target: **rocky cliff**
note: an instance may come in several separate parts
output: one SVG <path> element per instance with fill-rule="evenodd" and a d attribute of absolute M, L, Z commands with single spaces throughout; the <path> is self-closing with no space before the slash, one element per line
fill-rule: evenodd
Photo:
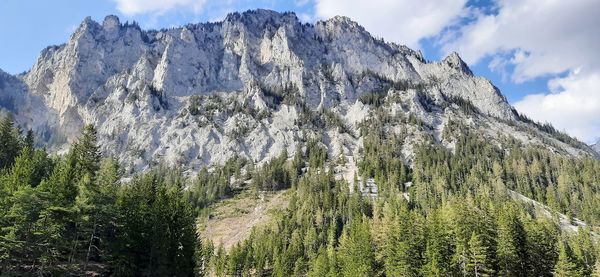
<path fill-rule="evenodd" d="M 455 52 L 440 62 L 427 62 L 420 52 L 375 38 L 357 23 L 345 17 L 336 17 L 311 24 L 301 23 L 295 14 L 257 10 L 230 14 L 221 22 L 194 24 L 163 30 L 143 30 L 136 24 L 121 23 L 116 16 L 107 16 L 101 24 L 86 17 L 66 44 L 45 48 L 30 71 L 17 77 L 0 72 L 0 106 L 13 113 L 20 122 L 41 134 L 53 148 L 66 145 L 75 138 L 84 124 L 91 123 L 97 126 L 101 147 L 106 154 L 117 156 L 128 169 L 143 169 L 159 163 L 182 165 L 192 171 L 203 166 L 223 162 L 237 154 L 261 163 L 285 150 L 292 154 L 302 142 L 316 137 L 327 146 L 331 155 L 355 156 L 361 145 L 360 123 L 383 114 L 392 118 L 412 118 L 386 122 L 387 133 L 406 133 L 404 159 L 410 163 L 413 145 L 427 139 L 452 147 L 452 138 L 442 135 L 449 121 L 459 121 L 499 144 L 507 136 L 529 144 L 539 144 L 568 155 L 589 155 L 590 148 L 574 140 L 546 130 L 519 116 L 489 80 L 475 76 Z"/>

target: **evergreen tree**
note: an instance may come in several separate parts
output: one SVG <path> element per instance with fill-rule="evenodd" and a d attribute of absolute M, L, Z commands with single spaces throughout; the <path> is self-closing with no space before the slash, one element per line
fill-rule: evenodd
<path fill-rule="evenodd" d="M 559 244 L 559 251 L 558 260 L 554 268 L 554 276 L 561 277 L 572 277 L 583 276 L 580 270 L 574 262 L 571 251 L 569 247 L 566 243 L 563 242 Z"/>
<path fill-rule="evenodd" d="M 527 237 L 527 259 L 526 263 L 528 267 L 528 276 L 547 276 L 552 275 L 553 270 L 557 257 L 557 232 L 556 227 L 552 225 L 552 223 L 545 220 L 540 220 L 529 222 L 525 225 Z"/>
<path fill-rule="evenodd" d="M 115 204 L 117 196 L 115 192 L 118 191 L 118 183 L 120 177 L 118 163 L 114 160 L 108 159 L 103 161 L 97 174 L 97 178 L 93 183 L 86 173 L 79 184 L 79 194 L 76 200 L 76 204 L 80 214 L 80 228 L 82 244 L 85 266 L 91 261 L 100 262 L 102 254 L 108 251 L 108 242 L 114 239 L 115 222 L 117 218 Z M 106 256 L 104 260 L 110 260 Z"/>
<path fill-rule="evenodd" d="M 384 218 L 384 226 L 388 226 L 385 232 L 385 238 L 382 247 L 384 259 L 386 276 L 413 276 L 417 275 L 422 265 L 422 260 L 421 255 L 424 243 L 421 237 L 420 225 L 415 214 L 409 211 L 407 205 L 403 200 L 396 197 L 385 205 L 383 214 Z"/>
<path fill-rule="evenodd" d="M 488 250 L 483 243 L 479 235 L 473 232 L 470 239 L 468 243 L 469 247 L 469 257 L 467 266 L 470 272 L 475 276 L 490 276 L 491 272 L 491 266 L 488 261 L 487 254 Z"/>
<path fill-rule="evenodd" d="M 523 261 L 526 261 L 526 254 L 525 247 L 526 243 L 524 229 L 520 220 L 515 213 L 513 208 L 509 207 L 500 211 L 498 218 L 497 251 L 497 255 L 500 275 L 521 276 L 526 273 L 526 268 Z"/>
<path fill-rule="evenodd" d="M 19 153 L 22 145 L 20 141 L 20 134 L 17 128 L 14 127 L 13 120 L 11 116 L 4 116 L 0 118 L 0 169 L 6 168 L 12 165 L 12 164 Z"/>
<path fill-rule="evenodd" d="M 173 275 L 180 276 L 191 275 L 195 269 L 194 258 L 196 239 L 193 214 L 188 202 L 183 199 L 183 195 L 178 185 L 172 184 L 167 184 L 158 172 L 153 172 L 137 178 L 130 184 L 124 187 L 117 200 L 117 212 L 121 225 L 117 227 L 113 250 L 112 264 L 118 274 L 129 275 L 134 273 L 154 276 Z"/>
<path fill-rule="evenodd" d="M 307 276 L 312 277 L 316 277 L 327 276 L 330 270 L 329 267 L 329 259 L 327 251 L 325 248 L 320 248 L 320 250 L 312 261 L 309 267 L 310 269 L 308 272 Z"/>
<path fill-rule="evenodd" d="M 592 276 L 595 277 L 600 277 L 600 259 L 597 258 L 595 263 L 594 265 L 594 269 L 592 273 Z"/>
<path fill-rule="evenodd" d="M 374 272 L 374 251 L 370 234 L 368 222 L 361 222 L 358 218 L 350 223 L 345 230 L 341 238 L 338 253 L 341 265 L 343 276 L 372 276 Z"/>
<path fill-rule="evenodd" d="M 449 275 L 451 266 L 450 265 L 451 258 L 455 250 L 455 246 L 451 236 L 451 228 L 444 221 L 443 214 L 437 211 L 429 214 L 426 228 L 427 240 L 426 238 L 425 263 L 423 267 L 423 274 L 426 276 L 442 276 Z"/>
<path fill-rule="evenodd" d="M 31 149 L 34 149 L 35 144 L 34 141 L 34 135 L 33 130 L 29 129 L 26 134 L 25 139 L 24 137 L 23 147 L 27 147 Z"/>
<path fill-rule="evenodd" d="M 93 179 L 100 166 L 100 161 L 101 157 L 98 144 L 97 146 L 97 133 L 93 125 L 86 125 L 83 130 L 83 132 L 77 143 L 73 147 L 73 151 L 75 156 L 77 160 L 77 169 L 81 177 L 87 173 Z"/>

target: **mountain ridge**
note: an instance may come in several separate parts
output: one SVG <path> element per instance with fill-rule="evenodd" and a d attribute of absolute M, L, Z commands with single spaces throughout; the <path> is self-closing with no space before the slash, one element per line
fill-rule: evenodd
<path fill-rule="evenodd" d="M 331 156 L 352 156 L 359 151 L 361 138 L 359 125 L 379 111 L 394 118 L 418 118 L 418 124 L 394 123 L 386 125 L 390 133 L 407 132 L 404 159 L 410 164 L 413 144 L 432 137 L 434 142 L 452 147 L 452 138 L 441 137 L 449 122 L 458 121 L 478 130 L 491 140 L 501 141 L 505 135 L 526 143 L 539 144 L 570 155 L 593 155 L 589 147 L 541 129 L 519 115 L 495 86 L 487 79 L 475 76 L 456 52 L 438 62 L 426 62 L 421 53 L 400 45 L 374 38 L 362 26 L 348 18 L 339 16 L 313 24 L 301 23 L 294 13 L 278 13 L 266 9 L 229 14 L 222 22 L 192 24 L 168 29 L 143 31 L 137 24 L 121 23 L 118 17 L 111 15 L 98 24 L 89 17 L 84 20 L 65 44 L 45 48 L 30 71 L 0 83 L 0 99 L 22 99 L 25 109 L 17 109 L 6 100 L 0 102 L 3 108 L 15 114 L 19 122 L 33 129 L 56 148 L 67 145 L 75 139 L 84 124 L 95 124 L 98 129 L 100 145 L 104 152 L 118 157 L 130 169 L 146 169 L 158 163 L 170 165 L 185 164 L 192 170 L 224 161 L 240 154 L 260 164 L 283 151 L 294 152 L 301 143 L 316 138 L 328 147 Z M 25 89 L 21 91 L 3 88 L 6 82 Z"/>

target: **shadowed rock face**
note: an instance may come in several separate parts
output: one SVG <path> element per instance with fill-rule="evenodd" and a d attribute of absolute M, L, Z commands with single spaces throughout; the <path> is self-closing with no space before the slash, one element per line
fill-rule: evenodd
<path fill-rule="evenodd" d="M 84 124 L 91 123 L 98 127 L 101 145 L 106 154 L 117 155 L 126 167 L 140 169 L 157 163 L 182 164 L 191 169 L 222 162 L 235 155 L 243 155 L 257 162 L 265 161 L 284 150 L 293 153 L 300 141 L 317 136 L 327 145 L 333 155 L 355 155 L 361 140 L 357 124 L 370 116 L 376 108 L 357 100 L 374 93 L 386 99 L 384 110 L 394 116 L 414 115 L 425 123 L 427 127 L 395 126 L 398 130 L 403 128 L 412 133 L 412 143 L 420 142 L 422 136 L 433 136 L 439 143 L 446 143 L 438 136 L 449 120 L 463 121 L 493 138 L 499 136 L 496 131 L 534 143 L 546 135 L 535 131 L 528 137 L 518 132 L 506 132 L 510 127 L 507 123 L 520 124 L 515 112 L 496 88 L 486 79 L 475 76 L 455 52 L 441 62 L 426 62 L 420 53 L 403 46 L 374 39 L 363 27 L 345 17 L 337 17 L 311 25 L 301 23 L 293 13 L 281 13 L 265 10 L 229 14 L 222 22 L 193 24 L 171 29 L 144 31 L 136 24 L 122 24 L 116 16 L 107 16 L 101 24 L 86 18 L 66 44 L 45 48 L 30 71 L 18 78 L 0 73 L 0 105 L 26 119 L 23 123 L 66 140 L 53 139 L 55 145 L 74 140 Z M 28 110 L 15 109 L 13 98 L 33 99 Z M 582 151 L 558 141 L 553 147 L 567 153 L 576 154 Z M 459 107 L 462 102 L 474 107 L 476 114 L 467 114 Z M 317 123 L 333 116 L 337 125 Z M 406 160 L 410 162 L 411 148 L 407 142 Z M 307 114 L 316 122 L 305 123 Z"/>
<path fill-rule="evenodd" d="M 29 93 L 28 86 L 20 79 L 5 72 L 0 69 L 0 112 L 8 112 L 21 124 L 36 131 L 36 137 L 40 138 L 43 140 L 49 140 L 51 135 L 56 129 L 52 127 L 57 125 L 57 117 L 56 113 L 45 105 L 43 98 Z"/>
<path fill-rule="evenodd" d="M 600 156 L 600 140 L 598 141 L 594 144 L 590 145 L 592 149 L 598 153 Z"/>

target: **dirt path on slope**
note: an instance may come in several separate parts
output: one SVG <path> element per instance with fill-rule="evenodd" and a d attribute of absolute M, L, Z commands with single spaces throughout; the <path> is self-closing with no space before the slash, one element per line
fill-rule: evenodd
<path fill-rule="evenodd" d="M 249 192 L 234 198 L 225 200 L 217 204 L 211 214 L 211 218 L 202 220 L 199 224 L 202 238 L 211 240 L 216 247 L 223 245 L 226 251 L 237 243 L 243 241 L 248 238 L 254 226 L 263 226 L 267 224 L 271 221 L 274 211 L 286 209 L 289 201 L 287 190 L 265 196 L 261 199 L 257 198 Z"/>

